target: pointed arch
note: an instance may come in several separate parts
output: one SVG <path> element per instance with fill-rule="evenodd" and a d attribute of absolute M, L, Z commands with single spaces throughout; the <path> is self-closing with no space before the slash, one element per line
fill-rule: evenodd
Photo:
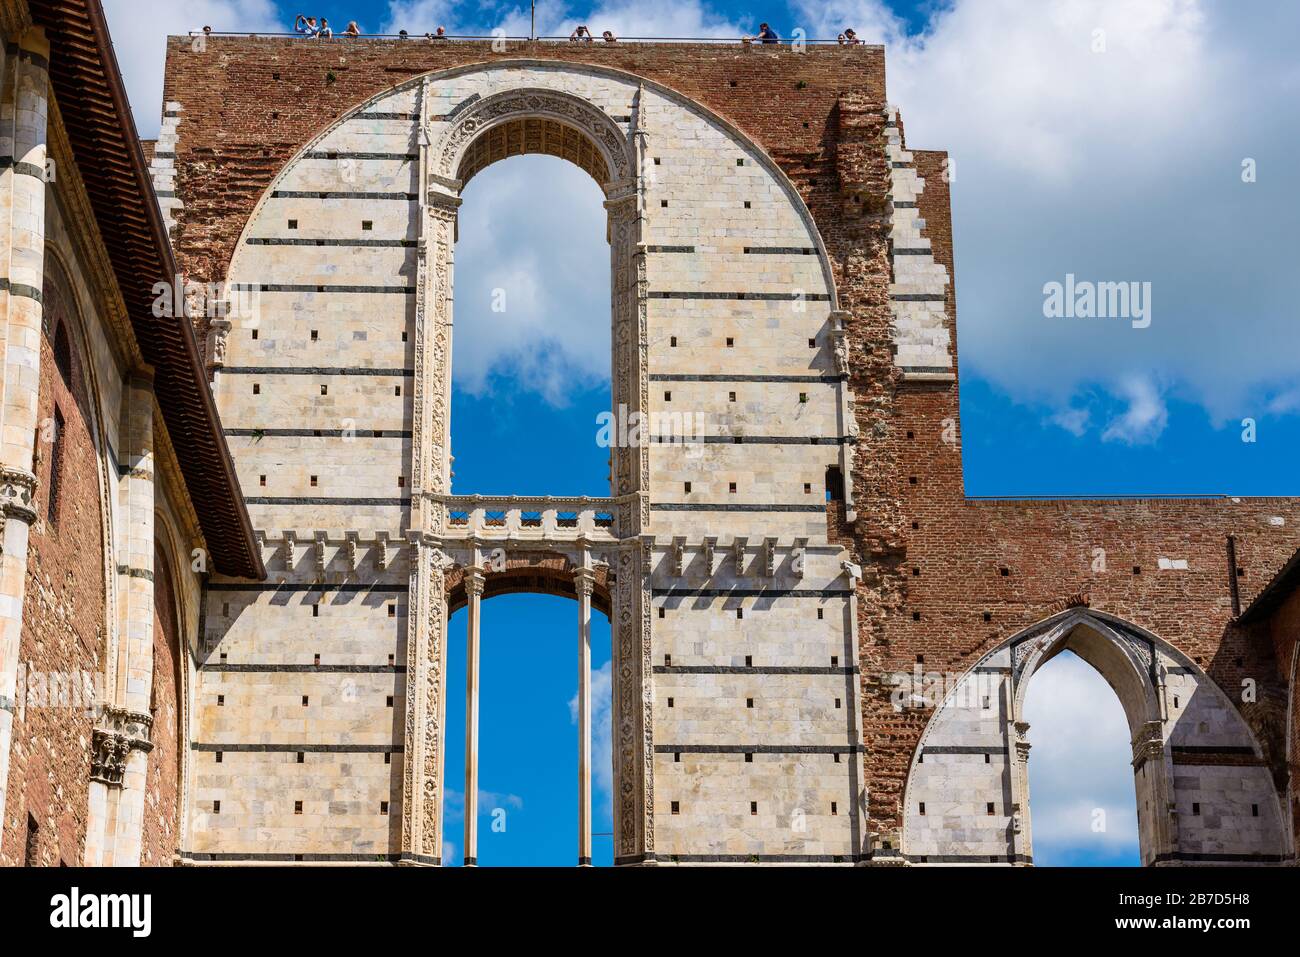
<path fill-rule="evenodd" d="M 1023 711 L 1027 689 L 1036 671 L 1065 650 L 1073 652 L 1099 672 L 1116 692 L 1129 724 L 1137 798 L 1141 857 L 1144 865 L 1179 863 L 1280 863 L 1286 850 L 1282 808 L 1258 741 L 1230 699 L 1191 659 L 1152 633 L 1117 616 L 1089 608 L 1070 608 L 1023 630 L 989 652 L 965 674 L 938 685 L 943 692 L 918 704 L 935 708 L 915 753 L 904 794 L 902 849 L 911 863 L 1033 863 L 1027 760 L 1030 752 L 1029 727 Z"/>

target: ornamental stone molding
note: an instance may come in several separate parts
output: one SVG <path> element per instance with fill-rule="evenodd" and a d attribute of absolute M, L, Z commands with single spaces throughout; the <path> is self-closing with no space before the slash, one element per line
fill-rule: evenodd
<path fill-rule="evenodd" d="M 538 118 L 555 120 L 582 133 L 600 151 L 614 182 L 631 178 L 633 166 L 625 137 L 616 124 L 601 110 L 579 97 L 542 88 L 521 88 L 490 95 L 475 101 L 468 101 L 444 133 L 432 152 L 430 173 L 445 180 L 456 180 L 461 159 L 472 142 L 490 128 L 518 118 Z"/>

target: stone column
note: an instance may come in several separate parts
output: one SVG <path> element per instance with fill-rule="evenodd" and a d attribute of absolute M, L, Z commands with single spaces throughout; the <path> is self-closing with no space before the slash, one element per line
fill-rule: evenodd
<path fill-rule="evenodd" d="M 29 28 L 18 37 L 15 49 L 6 55 L 0 81 L 0 152 L 12 156 L 14 161 L 0 173 L 0 274 L 5 281 L 0 291 L 0 517 L 0 721 L 0 820 L 13 813 L 5 806 L 16 701 L 29 531 L 36 517 L 33 505 L 37 480 L 33 473 L 33 455 L 37 421 L 43 308 L 41 301 L 44 266 L 49 43 L 40 28 Z"/>
<path fill-rule="evenodd" d="M 88 822 L 99 864 L 136 867 L 140 861 L 148 754 L 151 749 L 154 606 L 153 583 L 154 529 L 153 378 L 150 370 L 138 370 L 130 375 L 123 393 L 120 455 L 126 472 L 119 486 L 119 513 L 123 520 L 116 559 L 119 603 L 117 659 L 108 670 L 115 683 L 106 689 L 109 699 L 93 733 L 92 808 L 104 810 L 103 816 Z"/>
<path fill-rule="evenodd" d="M 480 608 L 485 579 L 483 572 L 476 566 L 466 570 L 464 579 L 468 605 L 466 670 L 467 674 L 465 767 L 466 771 L 464 825 L 464 865 L 477 866 L 478 812 L 479 676 L 480 626 Z"/>
<path fill-rule="evenodd" d="M 589 866 L 592 862 L 591 741 L 591 599 L 594 587 L 595 573 L 589 568 L 580 568 L 575 574 L 575 583 L 579 606 L 579 663 L 578 686 L 579 762 L 579 866 Z"/>

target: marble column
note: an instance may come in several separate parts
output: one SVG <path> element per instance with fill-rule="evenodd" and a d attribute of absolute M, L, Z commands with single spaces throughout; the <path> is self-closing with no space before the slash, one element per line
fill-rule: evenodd
<path fill-rule="evenodd" d="M 591 599 L 594 587 L 594 572 L 586 567 L 575 572 L 575 585 L 579 606 L 579 662 L 578 685 L 579 763 L 579 849 L 578 860 L 579 866 L 588 866 L 592 864 L 591 739 Z"/>
<path fill-rule="evenodd" d="M 478 810 L 479 676 L 480 608 L 485 579 L 482 570 L 470 567 L 465 574 L 465 586 L 468 604 L 466 672 L 467 676 L 466 709 L 466 741 L 465 756 L 466 772 L 464 826 L 464 865 L 477 866 Z"/>

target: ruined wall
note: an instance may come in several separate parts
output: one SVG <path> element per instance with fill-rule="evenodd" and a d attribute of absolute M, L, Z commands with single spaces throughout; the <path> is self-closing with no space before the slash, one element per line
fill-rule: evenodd
<path fill-rule="evenodd" d="M 1236 574 L 1243 603 L 1300 542 L 1300 511 L 1293 500 L 1158 500 L 970 502 L 963 493 L 956 359 L 956 304 L 950 202 L 941 153 L 907 150 L 900 119 L 885 106 L 883 57 L 879 48 L 766 49 L 708 45 L 586 47 L 512 43 L 505 55 L 613 66 L 664 84 L 722 115 L 773 158 L 807 204 L 829 256 L 848 339 L 848 386 L 854 417 L 839 433 L 857 433 L 843 532 L 864 572 L 856 596 L 867 822 L 863 830 L 896 837 L 906 809 L 905 780 L 930 712 L 894 710 L 888 676 L 914 668 L 961 674 L 1009 637 L 1072 604 L 1106 611 L 1156 634 L 1206 673 L 1245 716 L 1272 768 L 1282 749 L 1261 705 L 1240 700 L 1241 680 L 1254 677 L 1271 701 L 1284 692 L 1271 647 L 1233 628 L 1230 580 Z M 177 218 L 174 238 L 186 272 L 203 279 L 223 279 L 256 203 L 287 162 L 333 119 L 411 75 L 499 58 L 486 44 L 365 41 L 309 44 L 273 39 L 211 39 L 200 53 L 184 38 L 169 44 L 164 135 L 153 159 L 162 204 Z M 657 669 L 665 653 L 735 657 L 740 624 L 680 625 L 655 613 Z M 268 666 L 278 651 L 236 627 L 243 608 L 277 600 L 267 588 L 211 596 L 234 617 L 210 618 L 211 635 L 232 658 L 255 651 Z M 744 344 L 763 323 L 761 303 L 731 314 L 714 304 L 698 310 L 692 323 L 675 326 L 665 312 L 651 362 L 669 358 L 661 336 L 674 328 L 717 339 L 735 328 Z M 229 670 L 220 678 L 242 706 L 275 687 L 287 720 L 293 689 L 314 692 L 316 677 L 268 677 L 240 686 Z M 325 652 L 402 661 L 401 630 L 379 621 L 370 645 L 322 646 Z M 652 252 L 647 268 L 702 287 L 721 281 L 716 272 Z M 245 452 L 240 475 L 260 484 L 257 456 L 282 455 L 291 484 L 301 481 L 308 453 L 286 441 L 282 453 Z M 395 93 L 393 112 L 349 123 L 363 136 L 389 136 L 403 148 L 401 93 Z M 289 605 L 308 595 L 309 551 L 283 548 Z M 678 527 L 670 513 L 657 517 L 656 588 L 677 578 L 666 541 Z M 209 711 L 203 722 L 236 742 L 264 725 Z M 649 236 L 661 227 L 664 244 L 690 246 L 689 233 L 652 206 L 646 218 Z M 677 185 L 690 192 L 734 157 L 723 150 L 702 161 Z M 659 458 L 655 500 L 670 503 L 682 470 Z M 672 402 L 711 403 L 721 393 L 695 383 L 673 386 Z M 330 546 L 325 594 L 342 594 L 347 565 Z M 283 385 L 284 411 L 318 397 L 316 382 Z M 402 169 L 379 160 L 360 169 L 384 189 L 392 189 Z M 242 785 L 229 766 L 212 769 L 207 796 Z M 297 310 L 290 352 L 307 349 L 307 311 Z M 360 831 L 365 848 L 383 846 L 387 829 L 377 820 Z M 770 646 L 771 655 L 830 653 L 781 640 Z M 331 230 L 342 206 L 313 205 L 315 220 Z M 672 753 L 655 759 L 664 782 L 682 770 Z M 806 478 L 764 490 L 787 503 Z M 801 634 L 816 644 L 821 627 L 800 611 Z M 743 831 L 748 822 L 712 815 L 710 827 Z M 384 720 L 376 711 L 357 733 L 380 736 Z M 814 349 L 805 373 L 819 371 L 830 357 Z M 680 679 L 667 671 L 654 677 L 657 694 Z M 754 362 L 804 362 L 779 350 Z M 994 828 L 1010 828 L 1010 808 L 997 807 Z M 1229 569 L 1225 542 L 1235 536 L 1238 567 Z M 788 390 L 772 388 L 771 424 Z M 655 812 L 667 836 L 677 827 L 660 805 Z M 384 443 L 393 462 L 406 451 L 385 433 Z M 252 415 L 249 399 L 232 393 L 226 401 Z M 394 250 L 379 268 L 389 271 L 406 260 Z M 387 787 L 377 769 L 369 804 Z M 769 612 L 777 636 L 794 626 Z M 656 735 L 679 719 L 656 714 Z M 372 697 L 393 686 L 391 676 L 365 692 Z M 757 657 L 767 647 L 761 637 L 743 651 Z M 288 172 L 310 185 L 306 162 Z M 263 832 L 247 827 L 236 835 L 242 843 Z M 400 588 L 404 569 L 380 580 Z M 328 831 L 327 844 L 356 832 Z M 665 388 L 656 382 L 650 394 L 659 403 Z M 382 514 L 359 511 L 356 525 Z M 368 484 L 394 472 L 386 463 Z M 238 378 L 220 376 L 218 394 Z M 389 361 L 406 357 L 393 341 Z M 366 398 L 358 383 L 348 401 Z"/>

